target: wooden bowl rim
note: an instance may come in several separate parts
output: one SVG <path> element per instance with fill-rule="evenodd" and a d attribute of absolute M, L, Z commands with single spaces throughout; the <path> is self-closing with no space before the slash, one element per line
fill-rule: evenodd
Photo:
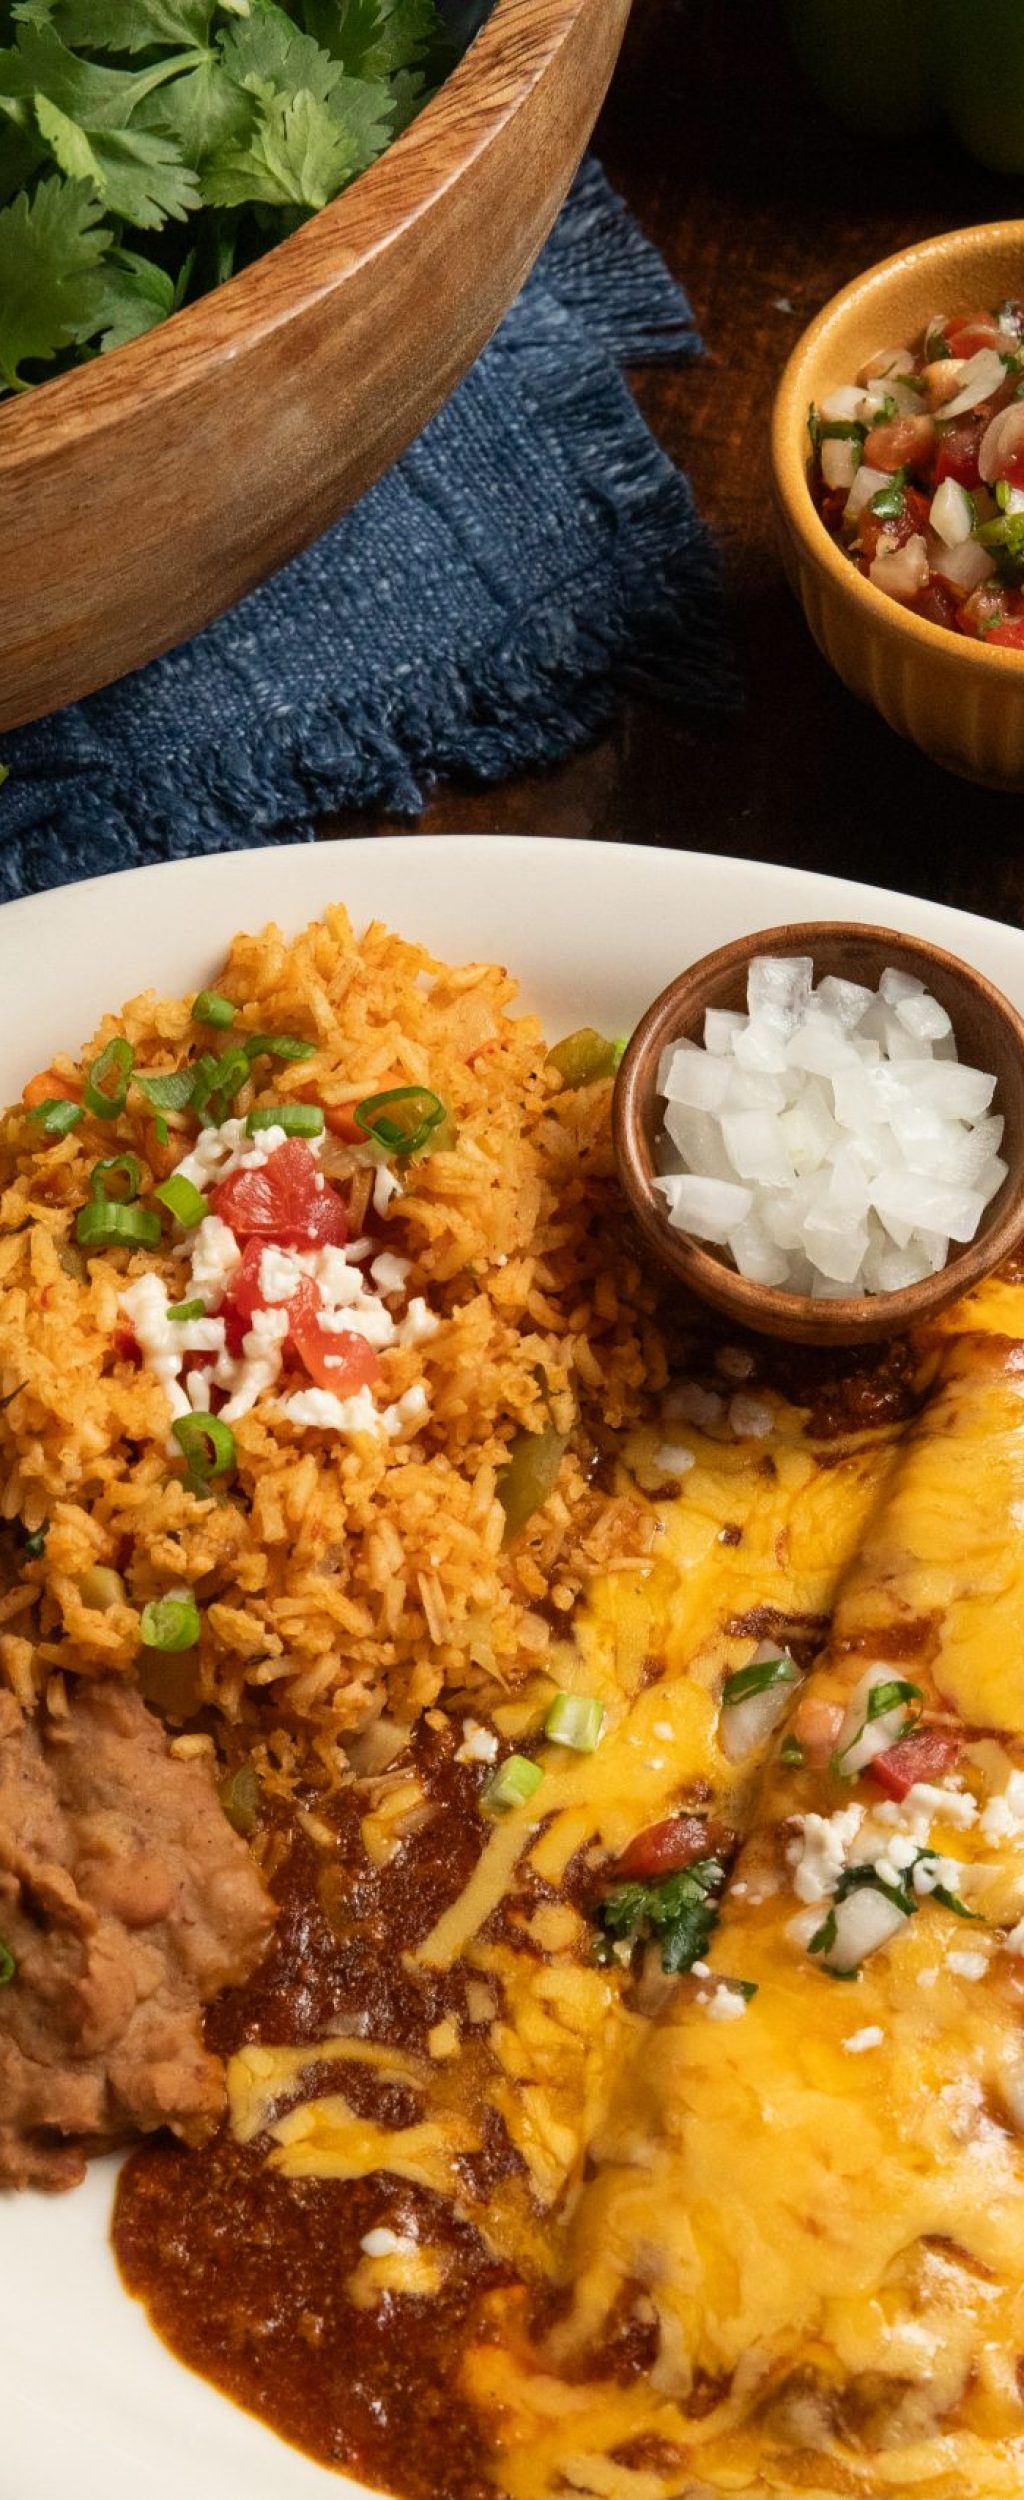
<path fill-rule="evenodd" d="M 603 0 L 495 0 L 490 16 L 428 106 L 357 181 L 291 235 L 214 291 L 115 352 L 43 383 L 21 398 L 0 406 L 0 470 L 6 478 L 64 453 L 68 445 L 118 427 L 128 402 L 144 396 L 151 406 L 185 388 L 192 394 L 208 373 L 326 297 L 358 267 L 396 244 L 468 170 L 519 112 L 579 25 Z M 502 90 L 493 102 L 487 99 L 494 79 Z"/>
<path fill-rule="evenodd" d="M 845 1344 L 898 1335 L 970 1290 L 1007 1257 L 1024 1229 L 1024 1135 L 1016 1148 L 1016 1158 L 974 1241 L 966 1245 L 934 1276 L 890 1294 L 816 1300 L 744 1279 L 692 1237 L 672 1228 L 653 1191 L 654 1160 L 642 1102 L 663 1048 L 681 1028 L 679 1001 L 689 991 L 693 1004 L 756 953 L 814 953 L 815 940 L 868 941 L 891 954 L 895 963 L 949 973 L 970 988 L 987 1015 L 1008 1030 L 1024 1062 L 1024 1017 L 986 976 L 945 948 L 879 924 L 822 920 L 776 925 L 727 942 L 690 965 L 661 991 L 632 1033 L 617 1076 L 612 1105 L 613 1144 L 621 1185 L 645 1242 L 657 1258 L 695 1294 L 752 1331 L 803 1342 Z"/>
<path fill-rule="evenodd" d="M 829 299 L 802 334 L 786 363 L 773 400 L 770 435 L 772 478 L 777 503 L 807 557 L 860 614 L 866 628 L 883 626 L 932 652 L 953 668 L 1008 675 L 1024 685 L 1020 653 L 962 636 L 906 610 L 856 570 L 840 552 L 815 509 L 808 486 L 803 438 L 808 400 L 806 373 L 824 336 L 841 330 L 846 317 L 872 292 L 884 303 L 897 280 L 933 259 L 940 264 L 952 256 L 1016 248 L 1024 259 L 1024 219 L 1005 219 L 928 237 L 871 266 Z"/>

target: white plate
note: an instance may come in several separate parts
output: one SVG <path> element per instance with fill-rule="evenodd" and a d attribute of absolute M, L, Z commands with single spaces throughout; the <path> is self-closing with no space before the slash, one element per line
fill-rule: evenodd
<path fill-rule="evenodd" d="M 10 1100 L 58 1048 L 79 1048 L 105 1010 L 149 985 L 166 994 L 198 988 L 213 977 L 231 933 L 274 917 L 291 933 L 334 900 L 344 900 L 358 926 L 377 916 L 451 959 L 496 959 L 510 965 L 553 1037 L 587 1021 L 614 1034 L 628 1031 L 650 999 L 689 961 L 730 937 L 786 919 L 841 918 L 893 925 L 942 943 L 980 968 L 1024 1008 L 1024 933 L 927 901 L 765 864 L 691 854 L 508 837 L 399 837 L 267 850 L 171 864 L 55 891 L 0 909 L 0 1100 Z M 242 2500 L 335 2500 L 358 2489 L 290 2450 L 171 2360 L 120 2287 L 106 2239 L 115 2165 L 95 2164 L 86 2186 L 67 2198 L 0 2199 L 0 2500 Z"/>

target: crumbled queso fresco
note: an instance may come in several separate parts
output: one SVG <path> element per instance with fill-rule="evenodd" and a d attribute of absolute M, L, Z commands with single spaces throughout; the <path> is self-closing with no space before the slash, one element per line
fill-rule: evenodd
<path fill-rule="evenodd" d="M 221 1392 L 220 1419 L 230 1427 L 274 1390 L 282 1372 L 289 1303 L 303 1278 L 314 1281 L 320 1296 L 319 1326 L 326 1332 L 359 1336 L 377 1352 L 423 1344 L 434 1335 L 440 1323 L 422 1296 L 411 1296 L 400 1311 L 390 1307 L 404 1291 L 412 1263 L 389 1250 L 371 1257 L 372 1243 L 364 1238 L 340 1247 L 329 1245 L 305 1250 L 266 1244 L 260 1263 L 260 1289 L 268 1307 L 255 1309 L 239 1357 L 228 1351 L 225 1318 L 213 1315 L 178 1321 L 168 1318 L 168 1290 L 162 1277 L 153 1270 L 134 1279 L 119 1300 L 146 1363 L 165 1388 L 171 1420 L 210 1410 L 211 1390 Z M 392 1405 L 378 1408 L 368 1385 L 345 1397 L 309 1383 L 275 1402 L 273 1409 L 296 1426 L 332 1432 L 347 1438 L 368 1434 L 396 1439 L 415 1429 L 429 1412 L 426 1388 L 417 1382 Z M 259 1170 L 286 1141 L 284 1130 L 269 1127 L 253 1141 L 237 1118 L 203 1130 L 176 1173 L 204 1193 L 236 1171 Z M 243 1246 L 226 1223 L 210 1212 L 175 1245 L 189 1270 L 175 1290 L 178 1303 L 197 1299 L 214 1306 L 223 1298 L 243 1257 Z M 376 1174 L 375 1211 L 384 1216 L 399 1185 L 383 1164 Z M 323 1141 L 307 1141 L 315 1155 Z"/>

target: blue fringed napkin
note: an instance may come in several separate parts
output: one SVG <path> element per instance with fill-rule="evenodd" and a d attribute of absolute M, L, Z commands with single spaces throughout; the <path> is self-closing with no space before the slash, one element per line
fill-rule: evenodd
<path fill-rule="evenodd" d="M 698 354 L 689 303 L 592 161 L 583 168 L 557 228 L 523 294 L 463 385 L 399 466 L 306 553 L 194 640 L 105 691 L 0 740 L 9 777 L 0 792 L 0 895 L 6 898 L 104 871 L 175 856 L 313 836 L 316 817 L 343 806 L 414 816 L 439 775 L 492 780 L 563 757 L 606 722 L 627 684 L 673 701 L 721 709 L 736 697 L 721 617 L 716 558 L 685 481 L 654 443 L 619 373 L 624 363 Z"/>

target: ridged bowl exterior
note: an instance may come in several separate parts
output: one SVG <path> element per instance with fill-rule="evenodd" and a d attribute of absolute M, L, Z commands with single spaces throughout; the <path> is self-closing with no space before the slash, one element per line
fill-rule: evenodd
<path fill-rule="evenodd" d="M 877 265 L 832 299 L 799 341 L 780 380 L 772 418 L 772 467 L 775 519 L 784 568 L 820 650 L 852 692 L 877 710 L 893 728 L 950 771 L 998 789 L 1024 790 L 1024 655 L 967 639 L 909 613 L 865 579 L 834 544 L 815 511 L 807 481 L 807 407 L 852 378 L 875 349 L 913 344 L 934 313 L 992 303 L 1021 293 L 1024 282 L 1024 221 L 1012 221 L 934 238 Z"/>

